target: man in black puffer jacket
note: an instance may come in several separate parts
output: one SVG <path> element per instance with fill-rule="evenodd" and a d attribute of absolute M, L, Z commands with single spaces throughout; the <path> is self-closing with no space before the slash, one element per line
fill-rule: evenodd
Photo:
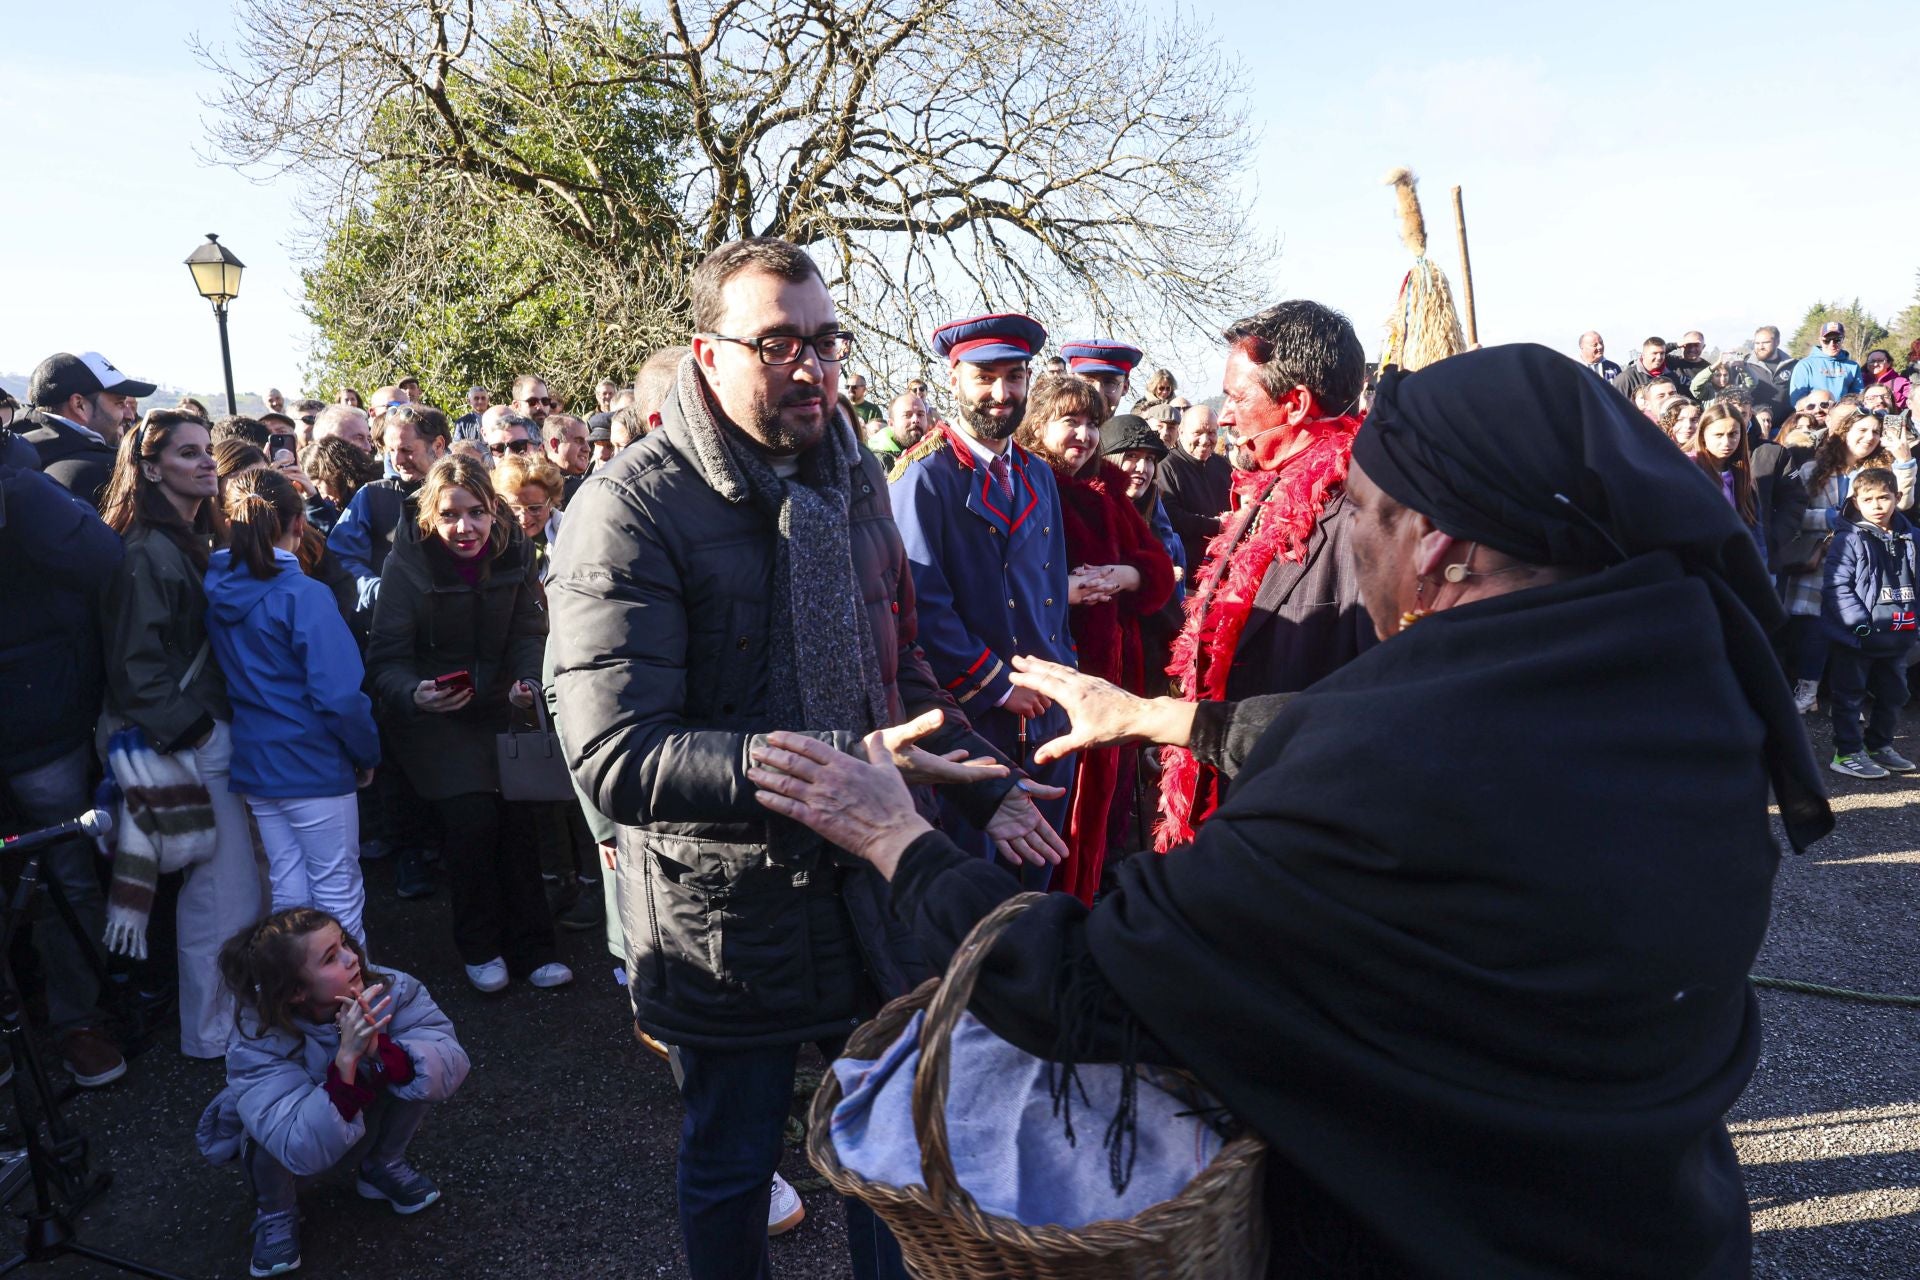
<path fill-rule="evenodd" d="M 0 701 L 6 708 L 0 743 L 0 797 L 13 820 L 0 831 L 36 828 L 77 818 L 90 807 L 95 765 L 92 738 L 102 703 L 104 680 L 96 599 L 124 556 L 121 539 L 84 500 L 37 470 L 35 448 L 0 428 L 0 602 Z M 45 970 L 49 1010 L 59 1032 L 104 1038 L 86 1029 L 97 1017 L 98 982 L 80 940 L 54 920 L 33 931 Z M 41 862 L 41 880 L 58 884 L 91 938 L 99 939 L 105 927 L 105 903 L 90 842 L 76 837 L 45 849 Z M 93 1073 L 75 1072 L 88 1087 L 107 1083 L 125 1072 L 124 1060 L 111 1050 Z"/>
<path fill-rule="evenodd" d="M 840 365 L 851 345 L 813 261 L 785 241 L 755 239 L 723 246 L 698 267 L 692 282 L 694 345 L 663 408 L 663 426 L 593 474 L 572 501 L 549 580 L 558 716 L 574 776 L 590 801 L 620 827 L 619 901 L 629 952 L 629 989 L 639 1027 L 672 1046 L 686 1111 L 680 1150 L 680 1206 L 690 1274 L 697 1279 L 767 1276 L 765 1217 L 800 1043 L 813 1040 L 831 1057 L 853 1027 L 925 974 L 874 872 L 794 825 L 773 819 L 755 802 L 749 755 L 771 730 L 795 727 L 850 750 L 868 733 L 938 709 L 946 721 L 913 749 L 906 734 L 890 734 L 911 780 L 952 779 L 953 800 L 1011 856 L 1045 863 L 1064 851 L 1020 784 L 932 758 L 942 752 L 991 755 L 935 681 L 918 648 L 912 579 L 879 466 L 835 407 Z M 864 1208 L 848 1205 L 856 1274 L 899 1274 L 897 1248 Z"/>

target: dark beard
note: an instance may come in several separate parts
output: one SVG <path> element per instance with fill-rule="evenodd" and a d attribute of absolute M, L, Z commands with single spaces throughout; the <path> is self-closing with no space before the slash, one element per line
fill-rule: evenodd
<path fill-rule="evenodd" d="M 809 427 L 795 427 L 782 420 L 781 411 L 790 405 L 810 398 L 806 392 L 789 392 L 780 404 L 758 406 L 755 416 L 755 443 L 768 452 L 785 455 L 799 454 L 817 445 L 822 437 L 829 414 L 824 415 L 820 424 Z"/>
<path fill-rule="evenodd" d="M 961 415 L 970 433 L 977 439 L 984 441 L 998 441 L 1012 437 L 1023 419 L 1026 403 L 1024 399 L 1015 403 L 1015 412 L 1004 421 L 998 420 L 985 410 L 985 406 L 960 402 Z"/>

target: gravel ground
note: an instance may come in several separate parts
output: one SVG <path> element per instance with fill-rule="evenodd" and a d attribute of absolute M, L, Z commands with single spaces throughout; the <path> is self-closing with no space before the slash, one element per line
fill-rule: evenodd
<path fill-rule="evenodd" d="M 1756 1276 L 1816 1280 L 1828 1278 L 1912 1276 L 1920 1266 L 1920 1061 L 1912 1051 L 1920 1028 L 1920 1008 L 1867 1004 L 1761 989 L 1764 1045 L 1757 1074 L 1730 1117 L 1753 1211 Z M 1783 860 L 1768 937 L 1755 972 L 1850 988 L 1920 996 L 1920 896 L 1915 889 L 1920 857 L 1920 776 L 1863 783 L 1828 773 L 1837 819 L 1836 832 L 1804 855 Z M 1898 746 L 1909 757 L 1920 756 L 1920 720 L 1910 708 Z M 1831 738 L 1824 715 L 1808 718 L 1819 760 L 1831 758 Z"/>
<path fill-rule="evenodd" d="M 500 996 L 481 996 L 465 985 L 451 951 L 445 894 L 417 903 L 394 899 L 390 864 L 369 864 L 369 927 L 382 960 L 422 976 L 456 1022 L 475 1064 L 461 1096 L 431 1117 L 413 1147 L 417 1164 L 443 1187 L 443 1202 L 409 1219 L 357 1198 L 346 1181 L 325 1182 L 303 1198 L 305 1273 L 362 1277 L 583 1275 L 684 1276 L 674 1211 L 673 1152 L 680 1109 L 665 1064 L 637 1046 L 599 934 L 562 936 L 563 955 L 579 976 L 572 988 L 541 993 L 519 983 Z M 1761 991 L 1766 1037 L 1758 1074 L 1730 1118 L 1746 1173 L 1755 1226 L 1755 1275 L 1799 1279 L 1912 1275 L 1920 1250 L 1920 1061 L 1912 1052 L 1920 1011 Z M 240 1173 L 206 1166 L 190 1143 L 195 1119 L 221 1082 L 220 1064 L 185 1061 L 163 1037 L 119 1085 L 78 1098 L 70 1107 L 116 1184 L 82 1219 L 84 1239 L 190 1276 L 245 1276 L 250 1208 Z M 1852 987 L 1920 995 L 1915 959 L 1920 903 L 1912 889 L 1920 848 L 1912 826 L 1920 779 L 1864 783 L 1832 777 L 1840 828 L 1808 856 L 1784 860 L 1760 972 Z M 847 1276 L 839 1210 L 829 1192 L 807 1189 L 808 1222 L 773 1245 L 778 1274 L 832 1280 Z M 781 1169 L 790 1180 L 811 1179 L 803 1154 L 790 1144 Z M 1809 718 L 1822 760 L 1829 751 L 1824 717 Z M 1920 735 L 1910 717 L 1901 746 L 1920 757 Z M 117 1274 L 68 1261 L 61 1275 Z"/>

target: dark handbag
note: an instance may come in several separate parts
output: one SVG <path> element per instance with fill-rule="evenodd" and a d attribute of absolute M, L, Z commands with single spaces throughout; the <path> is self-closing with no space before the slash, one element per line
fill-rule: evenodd
<path fill-rule="evenodd" d="M 1813 530 L 1799 533 L 1782 549 L 1778 571 L 1789 574 L 1805 574 L 1818 572 L 1822 570 L 1833 536 L 1833 532 Z"/>
<path fill-rule="evenodd" d="M 496 753 L 501 796 L 509 802 L 553 802 L 573 800 L 575 795 L 558 739 L 548 720 L 544 697 L 536 693 L 534 708 L 537 727 L 516 730 L 510 721 L 508 730 L 496 736 Z"/>

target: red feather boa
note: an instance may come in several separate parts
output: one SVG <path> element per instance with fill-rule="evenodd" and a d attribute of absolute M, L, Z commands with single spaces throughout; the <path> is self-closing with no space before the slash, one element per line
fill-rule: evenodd
<path fill-rule="evenodd" d="M 1225 700 L 1234 656 L 1262 582 L 1275 560 L 1302 563 L 1311 534 L 1329 499 L 1346 481 L 1358 418 L 1345 416 L 1320 425 L 1309 445 L 1274 471 L 1236 472 L 1233 481 L 1234 516 L 1211 542 L 1197 585 L 1186 601 L 1187 620 L 1174 644 L 1168 669 L 1187 701 Z M 1194 831 L 1220 803 L 1220 780 L 1215 769 L 1200 764 L 1187 748 L 1164 748 L 1159 822 L 1155 834 L 1155 849 L 1163 853 L 1194 838 Z M 1250 536 L 1245 531 L 1256 518 L 1261 524 Z"/>

